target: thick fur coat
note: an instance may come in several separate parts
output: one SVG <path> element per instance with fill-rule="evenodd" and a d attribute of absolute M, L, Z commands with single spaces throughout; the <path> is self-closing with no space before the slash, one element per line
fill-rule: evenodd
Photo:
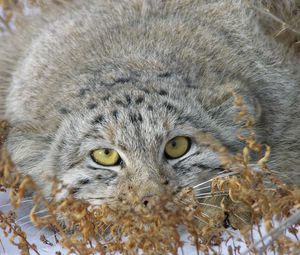
<path fill-rule="evenodd" d="M 239 150 L 244 146 L 236 137 L 241 124 L 234 121 L 237 111 L 231 95 L 232 90 L 241 95 L 250 115 L 256 119 L 255 129 L 259 143 L 271 145 L 270 167 L 284 180 L 300 185 L 300 60 L 298 51 L 300 22 L 300 0 L 275 1 L 203 0 L 150 1 L 132 0 L 120 1 L 102 0 L 98 1 L 76 1 L 59 10 L 53 8 L 40 19 L 28 20 L 24 17 L 22 28 L 13 35 L 0 37 L 0 65 L 1 115 L 11 123 L 12 128 L 6 144 L 14 162 L 23 173 L 31 175 L 47 191 L 49 187 L 47 176 L 54 175 L 74 189 L 74 195 L 97 203 L 108 198 L 126 199 L 126 190 L 133 187 L 141 199 L 189 185 L 196 185 L 219 174 L 222 168 L 217 155 L 194 138 L 197 132 L 209 132 L 233 153 Z M 188 136 L 192 143 L 188 151 L 181 159 L 167 160 L 163 154 L 165 143 L 177 136 Z M 111 167 L 100 166 L 91 160 L 89 152 L 98 148 L 109 148 L 117 150 L 123 161 L 122 165 Z"/>

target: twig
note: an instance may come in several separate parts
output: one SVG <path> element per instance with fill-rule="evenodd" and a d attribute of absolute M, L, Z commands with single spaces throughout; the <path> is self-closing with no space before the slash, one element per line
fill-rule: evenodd
<path fill-rule="evenodd" d="M 271 231 L 260 240 L 249 246 L 249 248 L 241 255 L 245 255 L 249 254 L 252 249 L 255 248 L 265 241 L 270 237 L 272 237 L 272 240 L 267 243 L 266 244 L 265 246 L 259 249 L 259 254 L 263 254 L 267 248 L 271 245 L 272 241 L 277 239 L 284 231 L 293 225 L 298 223 L 300 220 L 300 212 L 299 210 L 293 214 L 283 222 L 276 228 Z"/>

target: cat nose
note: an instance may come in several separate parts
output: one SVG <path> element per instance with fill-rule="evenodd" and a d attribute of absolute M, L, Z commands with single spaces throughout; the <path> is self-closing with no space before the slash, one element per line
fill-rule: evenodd
<path fill-rule="evenodd" d="M 148 208 L 152 206 L 154 202 L 153 195 L 148 195 L 144 196 L 141 200 L 142 204 L 146 207 L 148 207 Z"/>

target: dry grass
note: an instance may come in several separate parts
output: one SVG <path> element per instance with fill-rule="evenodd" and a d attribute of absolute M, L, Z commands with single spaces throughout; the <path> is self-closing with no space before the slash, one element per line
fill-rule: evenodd
<path fill-rule="evenodd" d="M 253 128 L 254 120 L 248 115 L 241 98 L 235 94 L 235 104 L 241 109 L 236 121 L 244 123 L 243 128 L 248 130 L 249 136 L 245 137 L 238 135 L 238 139 L 242 140 L 245 145 L 243 151 L 235 155 L 231 155 L 224 147 L 208 134 L 199 133 L 198 139 L 206 143 L 214 150 L 218 152 L 225 168 L 238 173 L 238 175 L 221 178 L 216 178 L 210 182 L 212 197 L 196 199 L 192 186 L 183 190 L 176 196 L 161 198 L 155 207 L 150 210 L 138 206 L 134 207 L 126 204 L 117 204 L 118 210 L 106 204 L 99 207 L 92 206 L 83 201 L 74 199 L 70 193 L 63 201 L 57 198 L 64 189 L 57 180 L 53 179 L 52 199 L 46 199 L 28 176 L 21 176 L 16 170 L 7 153 L 2 145 L 8 132 L 9 128 L 5 121 L 1 122 L 0 131 L 0 144 L 1 148 L 0 165 L 0 193 L 9 190 L 10 194 L 11 212 L 6 214 L 0 211 L 0 227 L 4 233 L 19 250 L 23 254 L 39 254 L 38 248 L 27 241 L 26 234 L 16 222 L 16 215 L 13 211 L 20 206 L 27 191 L 33 192 L 33 199 L 35 206 L 32 210 L 30 216 L 33 223 L 37 226 L 42 228 L 46 226 L 53 230 L 60 245 L 72 253 L 77 254 L 112 253 L 118 251 L 128 254 L 136 254 L 140 249 L 145 254 L 176 254 L 183 244 L 180 238 L 178 226 L 183 226 L 191 237 L 191 241 L 199 252 L 214 252 L 214 246 L 222 242 L 221 234 L 227 232 L 226 225 L 240 229 L 249 251 L 259 254 L 263 253 L 268 249 L 273 250 L 275 254 L 296 254 L 300 249 L 300 242 L 291 240 L 283 234 L 285 230 L 297 236 L 299 223 L 300 195 L 300 189 L 286 184 L 277 179 L 267 167 L 267 163 L 270 153 L 270 148 L 257 144 Z M 8 29 L 14 12 L 22 12 L 22 5 L 19 1 L 5 0 L 0 0 L 6 15 L 1 18 L 5 28 Z M 261 243 L 255 243 L 252 234 L 252 230 L 262 219 L 274 242 L 266 243 L 263 236 Z M 253 171 L 249 165 L 250 157 L 253 153 L 259 156 L 260 171 Z M 41 208 L 47 208 L 47 218 L 38 217 L 35 212 Z M 274 228 L 273 222 L 274 218 L 283 223 L 280 227 Z M 235 254 L 236 247 L 228 246 L 228 254 Z M 48 245 L 52 244 L 45 236 L 40 237 Z M 131 198 L 134 202 L 134 193 Z M 36 4 L 37 0 L 31 3 Z"/>

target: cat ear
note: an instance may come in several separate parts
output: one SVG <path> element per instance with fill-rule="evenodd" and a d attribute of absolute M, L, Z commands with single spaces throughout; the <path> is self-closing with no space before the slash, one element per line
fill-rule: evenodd
<path fill-rule="evenodd" d="M 43 127 L 33 122 L 29 122 L 17 123 L 12 123 L 11 128 L 9 131 L 9 135 L 5 141 L 5 146 L 8 150 L 13 161 L 19 169 L 20 167 L 23 172 L 22 166 L 25 166 L 23 170 L 29 171 L 33 168 L 47 155 L 51 145 L 52 135 Z M 29 172 L 25 172 L 25 174 L 29 174 Z M 41 169 L 41 171 L 45 169 Z"/>
<path fill-rule="evenodd" d="M 270 0 L 260 1 L 252 0 L 248 2 L 249 7 L 254 11 L 254 20 L 258 18 L 259 25 L 263 32 L 268 36 L 270 36 L 270 40 L 274 39 L 282 43 L 288 47 L 292 47 L 300 53 L 300 11 L 299 13 L 300 5 L 300 0 L 292 0 L 286 1 Z"/>
<path fill-rule="evenodd" d="M 230 84 L 219 87 L 215 87 L 210 89 L 203 89 L 199 98 L 200 102 L 202 106 L 211 117 L 220 122 L 225 123 L 231 123 L 235 121 L 240 111 L 245 111 L 248 117 L 258 121 L 261 115 L 262 110 L 260 105 L 258 101 L 252 93 L 246 89 L 241 89 L 237 86 Z"/>

